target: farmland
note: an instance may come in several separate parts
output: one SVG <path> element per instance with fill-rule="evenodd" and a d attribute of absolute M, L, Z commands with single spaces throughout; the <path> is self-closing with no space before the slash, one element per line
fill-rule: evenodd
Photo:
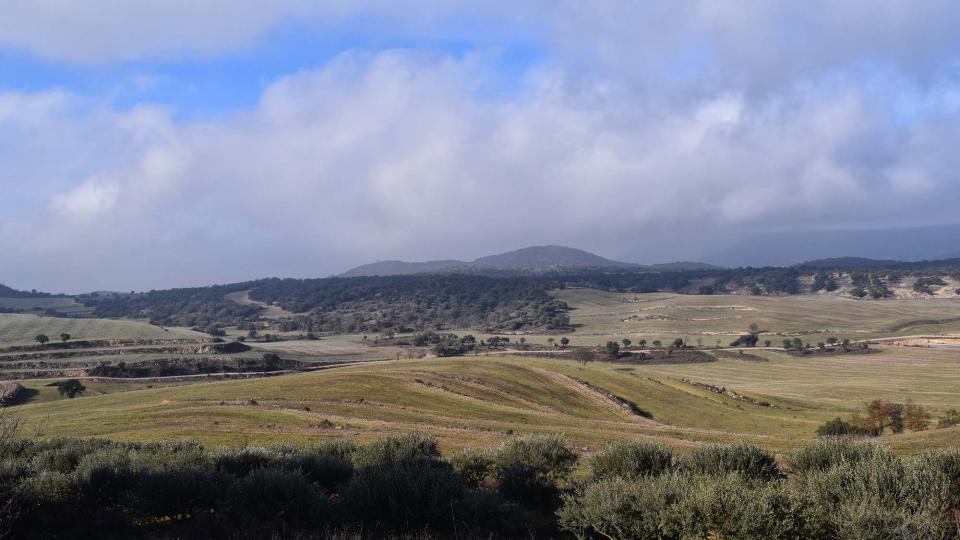
<path fill-rule="evenodd" d="M 445 449 L 495 445 L 516 434 L 545 431 L 565 433 L 579 448 L 595 449 L 615 439 L 640 437 L 660 441 L 682 449 L 709 442 L 749 441 L 780 452 L 814 438 L 817 427 L 827 420 L 853 413 L 869 400 L 912 401 L 927 408 L 936 419 L 960 405 L 960 357 L 949 338 L 900 340 L 914 346 L 874 345 L 874 354 L 789 355 L 777 348 L 784 337 L 797 337 L 813 345 L 829 336 L 862 340 L 899 335 L 950 335 L 960 331 L 956 299 L 857 300 L 831 295 L 779 296 L 632 294 L 570 288 L 550 293 L 570 306 L 571 333 L 511 335 L 513 347 L 457 358 L 421 358 L 427 350 L 403 346 L 403 336 L 326 335 L 306 340 L 288 332 L 277 342 L 250 341 L 238 350 L 219 351 L 207 335 L 180 328 L 161 328 L 137 321 L 0 315 L 3 344 L 28 344 L 37 333 L 68 333 L 79 338 L 141 340 L 112 346 L 2 354 L 6 376 L 17 378 L 31 392 L 19 411 L 30 426 L 49 436 L 100 436 L 127 440 L 198 439 L 217 446 L 337 438 L 365 440 L 412 431 L 436 434 Z M 700 342 L 710 361 L 689 363 L 595 362 L 580 366 L 567 351 L 550 348 L 564 334 L 577 346 L 592 346 L 623 339 L 672 342 L 678 336 L 694 347 Z M 137 367 L 162 365 L 167 371 L 148 373 L 198 374 L 176 377 L 85 378 L 88 391 L 78 399 L 62 399 L 39 373 L 60 377 L 115 372 L 121 361 L 128 377 Z M 960 427 L 880 437 L 895 448 L 907 453 L 958 443 Z M 746 332 L 751 324 L 774 348 L 759 347 L 745 355 L 715 348 Z M 277 355 L 277 371 L 321 370 L 248 379 L 267 369 L 259 360 L 266 353 Z M 454 332 L 485 336 L 481 329 L 464 328 Z M 227 328 L 227 341 L 246 333 Z M 43 361 L 42 369 L 28 362 Z"/>
<path fill-rule="evenodd" d="M 862 300 L 830 295 L 756 296 L 744 295 L 686 295 L 663 293 L 642 294 L 616 293 L 587 289 L 570 288 L 553 292 L 556 297 L 572 306 L 570 321 L 577 331 L 569 336 L 581 344 L 598 344 L 610 339 L 671 339 L 682 336 L 695 343 L 699 337 L 704 345 L 715 346 L 718 339 L 724 346 L 731 338 L 746 332 L 750 324 L 758 324 L 762 339 L 771 339 L 776 345 L 785 337 L 797 337 L 815 343 L 829 336 L 859 340 L 905 335 L 960 334 L 960 298 L 947 298 Z M 549 336 L 528 337 L 527 339 L 542 340 Z"/>

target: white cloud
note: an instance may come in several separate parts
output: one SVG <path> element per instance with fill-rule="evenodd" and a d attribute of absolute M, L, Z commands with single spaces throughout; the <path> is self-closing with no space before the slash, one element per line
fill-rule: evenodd
<path fill-rule="evenodd" d="M 609 81 L 590 85 L 559 70 L 531 73 L 517 98 L 485 98 L 474 92 L 478 81 L 490 73 L 482 57 L 459 59 L 398 51 L 373 55 L 345 54 L 322 69 L 286 77 L 267 88 L 257 106 L 216 120 L 176 124 L 164 109 L 141 107 L 121 114 L 97 107 L 57 106 L 72 112 L 34 123 L 29 117 L 47 115 L 48 108 L 29 105 L 7 114 L 0 124 L 19 126 L 17 139 L 5 142 L 8 151 L 37 147 L 52 155 L 88 155 L 91 149 L 116 149 L 78 166 L 51 160 L 37 185 L 62 185 L 62 178 L 78 180 L 48 192 L 49 212 L 16 222 L 16 234 L 4 232 L 0 247 L 18 256 L 23 275 L 50 289 L 66 278 L 46 268 L 51 257 L 75 261 L 72 275 L 77 288 L 166 286 L 270 275 L 322 275 L 371 258 L 465 256 L 539 242 L 579 243 L 611 254 L 658 242 L 644 234 L 668 226 L 717 232 L 728 228 L 784 226 L 814 222 L 825 226 L 921 215 L 931 219 L 951 215 L 960 189 L 952 175 L 957 160 L 942 146 L 957 137 L 956 123 L 918 122 L 903 126 L 882 119 L 895 111 L 874 109 L 870 95 L 855 85 L 828 82 L 758 99 L 727 92 L 681 104 L 653 106 L 631 95 L 632 89 Z M 26 252 L 16 246 L 23 234 L 40 239 Z M 53 123 L 70 138 L 48 132 Z"/>
<path fill-rule="evenodd" d="M 118 187 L 114 184 L 101 178 L 94 178 L 86 181 L 65 193 L 55 195 L 52 202 L 51 209 L 56 213 L 70 220 L 89 220 L 111 210 L 117 201 Z"/>
<path fill-rule="evenodd" d="M 0 94 L 0 249 L 19 265 L 0 278 L 31 289 L 155 287 L 273 275 L 317 276 L 377 258 L 469 257 L 532 243 L 574 243 L 615 256 L 646 246 L 667 249 L 671 241 L 658 231 L 684 230 L 700 234 L 816 223 L 819 227 L 949 221 L 960 189 L 955 177 L 960 161 L 952 146 L 959 136 L 956 75 L 960 6 L 944 0 L 917 3 L 747 1 L 734 3 L 700 0 L 632 3 L 610 0 L 464 4 L 425 0 L 413 3 L 282 0 L 268 2 L 39 0 L 6 6 L 0 22 L 0 42 L 46 57 L 80 63 L 224 54 L 247 46 L 291 18 L 342 31 L 358 18 L 373 17 L 384 36 L 411 35 L 440 40 L 466 35 L 482 51 L 505 35 L 542 44 L 549 58 L 520 77 L 519 90 L 508 95 L 484 93 L 499 74 L 488 53 L 453 56 L 423 51 L 347 52 L 325 65 L 271 82 L 255 106 L 210 120 L 176 121 L 176 111 L 145 104 L 118 112 L 107 100 L 60 91 Z"/>

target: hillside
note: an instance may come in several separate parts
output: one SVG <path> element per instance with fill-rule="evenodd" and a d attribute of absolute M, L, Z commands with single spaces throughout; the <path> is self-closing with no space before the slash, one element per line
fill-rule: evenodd
<path fill-rule="evenodd" d="M 784 450 L 813 439 L 816 427 L 827 419 L 852 412 L 874 397 L 902 401 L 910 397 L 939 414 L 958 405 L 954 353 L 917 348 L 891 350 L 872 355 L 835 356 L 800 360 L 778 353 L 758 350 L 766 362 L 721 358 L 717 362 L 669 365 L 631 365 L 596 362 L 584 367 L 572 361 L 511 357 L 475 357 L 378 362 L 288 376 L 150 389 L 26 404 L 19 410 L 29 427 L 42 425 L 47 436 L 97 436 L 131 440 L 198 439 L 212 445 L 232 445 L 305 442 L 332 437 L 363 441 L 413 431 L 436 434 L 447 451 L 460 447 L 491 447 L 518 433 L 563 432 L 576 447 L 595 449 L 612 440 L 643 437 L 684 448 L 708 442 L 752 442 L 774 450 Z M 957 428 L 882 437 L 882 441 L 913 453 L 919 449 L 955 445 Z M 757 402 L 718 393 L 687 381 L 721 386 Z M 631 412 L 613 398 L 631 401 L 646 417 Z M 42 381 L 24 381 L 29 388 L 41 388 Z M 837 373 L 843 373 L 842 392 L 837 392 Z M 920 373 L 914 368 L 919 362 L 927 367 Z"/>
<path fill-rule="evenodd" d="M 393 275 L 406 275 L 444 271 L 449 271 L 456 268 L 468 267 L 470 263 L 454 260 L 446 260 L 415 262 L 407 262 L 396 260 L 387 260 L 367 264 L 355 267 L 341 274 L 340 277 L 388 276 Z"/>

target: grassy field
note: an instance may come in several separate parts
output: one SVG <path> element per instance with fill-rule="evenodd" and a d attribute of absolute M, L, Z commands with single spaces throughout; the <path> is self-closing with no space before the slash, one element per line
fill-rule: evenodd
<path fill-rule="evenodd" d="M 91 313 L 93 309 L 77 302 L 73 297 L 45 297 L 43 298 L 0 298 L 0 308 L 14 309 L 21 312 L 26 311 L 35 314 L 41 314 L 50 309 L 55 310 L 58 314 L 73 315 Z"/>
<path fill-rule="evenodd" d="M 638 365 L 597 362 L 582 367 L 570 360 L 508 356 L 480 356 L 415 360 L 401 347 L 370 347 L 361 336 L 348 336 L 254 344 L 247 357 L 273 351 L 283 358 L 314 363 L 363 362 L 347 367 L 279 377 L 207 382 L 203 377 L 184 382 L 89 381 L 87 395 L 72 401 L 58 396 L 47 380 L 26 380 L 23 385 L 35 391 L 19 410 L 30 426 L 46 435 L 103 436 L 134 440 L 194 438 L 219 446 L 343 437 L 364 440 L 411 431 L 437 434 L 446 448 L 494 445 L 518 433 L 543 431 L 564 432 L 576 446 L 592 450 L 615 438 L 654 438 L 682 449 L 707 442 L 749 441 L 781 451 L 813 438 L 817 426 L 830 418 L 849 415 L 871 399 L 912 400 L 929 408 L 935 416 L 960 405 L 960 349 L 922 339 L 914 344 L 944 348 L 882 346 L 877 353 L 796 357 L 772 350 L 750 351 L 764 361 L 749 361 L 730 353 L 711 363 Z M 640 295 L 569 289 L 555 292 L 572 306 L 571 319 L 578 329 L 567 335 L 579 346 L 625 338 L 670 341 L 679 336 L 706 345 L 725 344 L 755 323 L 776 346 L 787 336 L 815 343 L 829 336 L 869 339 L 894 335 L 944 335 L 960 333 L 960 302 L 954 299 L 859 301 L 829 295 L 791 297 Z M 76 339 L 136 338 L 147 339 L 202 338 L 200 334 L 180 329 L 166 330 L 140 322 L 0 315 L 0 344 L 31 343 L 35 334 L 68 332 Z M 960 429 L 951 428 L 883 437 L 883 441 L 904 452 L 960 444 Z M 129 365 L 171 356 L 130 350 L 107 357 L 84 354 L 62 360 L 64 366 L 123 360 Z M 647 419 L 617 405 L 610 395 L 631 402 L 652 417 Z M 527 342 L 545 344 L 549 335 L 526 335 Z M 713 392 L 702 385 L 722 387 L 743 398 Z M 61 360 L 52 359 L 51 366 L 59 369 Z"/>
<path fill-rule="evenodd" d="M 937 412 L 960 406 L 960 380 L 954 374 L 960 365 L 960 358 L 952 351 L 891 347 L 878 354 L 800 358 L 764 351 L 768 363 L 726 359 L 704 364 L 636 366 L 598 362 L 582 367 L 568 360 L 497 357 L 387 361 L 282 377 L 135 390 L 96 396 L 31 403 L 19 408 L 31 429 L 39 425 L 47 435 L 105 436 L 124 439 L 196 438 L 217 446 L 341 437 L 367 440 L 389 434 L 416 431 L 436 434 L 447 448 L 494 445 L 516 433 L 543 431 L 563 432 L 579 447 L 591 450 L 613 439 L 638 437 L 655 439 L 682 448 L 706 442 L 750 441 L 780 451 L 813 438 L 814 430 L 823 420 L 848 413 L 870 399 L 916 400 Z M 960 443 L 960 428 L 884 437 L 886 443 L 907 452 Z M 680 379 L 722 386 L 774 406 L 766 407 L 705 390 Z M 652 415 L 652 419 L 635 416 L 593 389 L 599 388 L 629 400 Z M 46 381 L 26 381 L 28 388 Z"/>
<path fill-rule="evenodd" d="M 556 296 L 566 301 L 573 309 L 569 319 L 578 328 L 567 335 L 575 345 L 596 345 L 625 338 L 670 341 L 681 336 L 696 346 L 698 338 L 705 345 L 727 344 L 734 337 L 747 331 L 751 323 L 757 323 L 764 333 L 761 339 L 770 339 L 778 346 L 784 337 L 797 337 L 815 344 L 829 336 L 858 340 L 892 336 L 927 334 L 960 334 L 960 298 L 860 300 L 828 295 L 768 296 L 645 294 L 612 293 L 590 289 L 572 289 L 554 291 Z M 531 343 L 546 343 L 547 338 L 559 339 L 559 335 L 525 335 Z"/>
<path fill-rule="evenodd" d="M 206 336 L 186 329 L 174 328 L 166 329 L 143 322 L 122 320 L 45 317 L 35 315 L 17 314 L 0 314 L 0 346 L 27 344 L 33 343 L 34 337 L 39 334 L 45 334 L 56 341 L 61 333 L 69 333 L 74 340 L 93 339 L 198 339 Z"/>

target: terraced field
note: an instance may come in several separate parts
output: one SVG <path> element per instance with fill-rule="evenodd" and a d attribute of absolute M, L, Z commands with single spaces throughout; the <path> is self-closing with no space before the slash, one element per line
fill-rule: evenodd
<path fill-rule="evenodd" d="M 125 439 L 196 438 L 212 444 L 234 445 L 338 437 L 366 440 L 389 434 L 418 431 L 437 434 L 446 448 L 493 445 L 518 432 L 562 431 L 577 445 L 591 449 L 616 438 L 651 437 L 681 448 L 705 442 L 747 440 L 781 451 L 813 437 L 815 427 L 827 419 L 850 412 L 870 398 L 914 399 L 938 412 L 960 406 L 960 379 L 954 375 L 960 360 L 953 352 L 928 349 L 888 348 L 879 354 L 810 358 L 797 358 L 766 351 L 767 362 L 725 359 L 703 364 L 641 366 L 597 362 L 584 367 L 566 360 L 507 357 L 479 357 L 376 362 L 318 372 L 264 379 L 197 384 L 27 404 L 19 409 L 30 426 L 42 426 L 49 435 L 106 436 Z M 884 437 L 885 442 L 905 451 L 960 443 L 960 428 Z M 720 394 L 693 383 L 704 383 L 732 389 L 736 395 Z M 630 401 L 646 416 L 640 416 L 616 400 Z M 42 383 L 26 382 L 28 388 Z"/>

